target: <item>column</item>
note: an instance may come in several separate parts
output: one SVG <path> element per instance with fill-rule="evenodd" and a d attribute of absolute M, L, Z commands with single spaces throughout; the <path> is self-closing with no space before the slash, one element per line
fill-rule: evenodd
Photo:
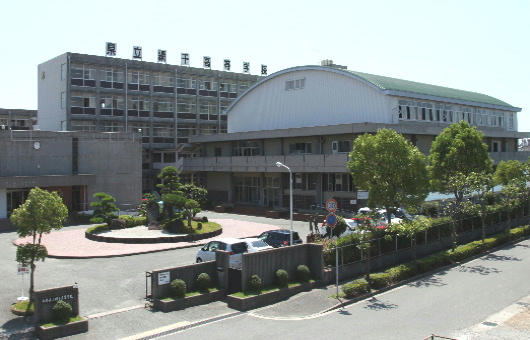
<path fill-rule="evenodd" d="M 0 219 L 4 219 L 7 218 L 7 193 L 6 189 L 0 189 Z"/>

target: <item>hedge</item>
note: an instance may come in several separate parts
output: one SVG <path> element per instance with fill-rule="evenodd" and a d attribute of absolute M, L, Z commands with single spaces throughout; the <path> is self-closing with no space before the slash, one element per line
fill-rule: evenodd
<path fill-rule="evenodd" d="M 418 274 L 424 273 L 443 266 L 463 260 L 467 258 L 481 253 L 511 240 L 515 240 L 525 236 L 530 236 L 530 225 L 510 229 L 509 233 L 503 232 L 495 235 L 482 241 L 475 241 L 459 246 L 454 251 L 448 250 L 439 252 L 418 260 L 398 265 L 390 268 L 382 272 L 370 274 L 370 282 L 371 288 L 378 289 L 394 284 Z M 360 295 L 369 291 L 367 281 L 360 279 L 348 284 L 343 285 L 343 292 L 347 298 L 351 298 Z"/>
<path fill-rule="evenodd" d="M 147 218 L 144 216 L 121 215 L 120 215 L 119 218 L 125 221 L 125 228 L 131 228 L 136 226 L 145 225 L 147 224 Z"/>
<path fill-rule="evenodd" d="M 85 232 L 93 234 L 107 231 L 111 230 L 110 229 L 107 224 L 100 224 L 88 228 Z"/>

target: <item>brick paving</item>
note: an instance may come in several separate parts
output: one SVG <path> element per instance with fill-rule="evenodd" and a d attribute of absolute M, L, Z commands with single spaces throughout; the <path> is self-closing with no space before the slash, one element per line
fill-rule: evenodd
<path fill-rule="evenodd" d="M 241 238 L 255 236 L 267 230 L 279 229 L 279 227 L 267 224 L 231 219 L 212 219 L 212 221 L 220 224 L 223 229 L 222 235 L 206 239 L 190 242 L 159 243 L 147 244 L 133 244 L 100 242 L 89 240 L 85 237 L 85 229 L 79 229 L 60 231 L 54 231 L 49 234 L 43 235 L 42 242 L 47 248 L 49 257 L 62 258 L 91 258 L 120 256 L 138 254 L 203 245 L 211 240 L 226 237 Z M 21 244 L 31 241 L 29 237 L 25 238 L 20 238 L 14 241 L 15 244 Z"/>

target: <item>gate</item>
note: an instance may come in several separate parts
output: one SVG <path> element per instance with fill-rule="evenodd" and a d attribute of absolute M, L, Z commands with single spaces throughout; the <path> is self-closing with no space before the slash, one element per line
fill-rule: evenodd
<path fill-rule="evenodd" d="M 242 270 L 234 269 L 229 267 L 228 272 L 228 293 L 230 294 L 238 292 L 242 290 L 241 280 L 242 276 Z"/>

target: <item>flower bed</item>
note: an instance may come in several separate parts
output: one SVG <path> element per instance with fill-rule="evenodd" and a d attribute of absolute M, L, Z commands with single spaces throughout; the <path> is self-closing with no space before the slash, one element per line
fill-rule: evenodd
<path fill-rule="evenodd" d="M 209 303 L 214 301 L 221 300 L 226 294 L 225 290 L 213 288 L 209 288 L 209 292 L 188 292 L 185 297 L 181 298 L 170 298 L 170 297 L 159 299 L 154 299 L 153 303 L 154 309 L 160 310 L 164 312 L 169 312 L 184 309 L 190 307 Z"/>
<path fill-rule="evenodd" d="M 60 324 L 50 323 L 42 325 L 37 325 L 36 330 L 37 335 L 41 340 L 56 339 L 54 338 L 64 337 L 72 335 L 81 333 L 88 332 L 88 319 L 78 316 L 77 317 L 71 318 L 69 322 L 64 324 Z"/>

